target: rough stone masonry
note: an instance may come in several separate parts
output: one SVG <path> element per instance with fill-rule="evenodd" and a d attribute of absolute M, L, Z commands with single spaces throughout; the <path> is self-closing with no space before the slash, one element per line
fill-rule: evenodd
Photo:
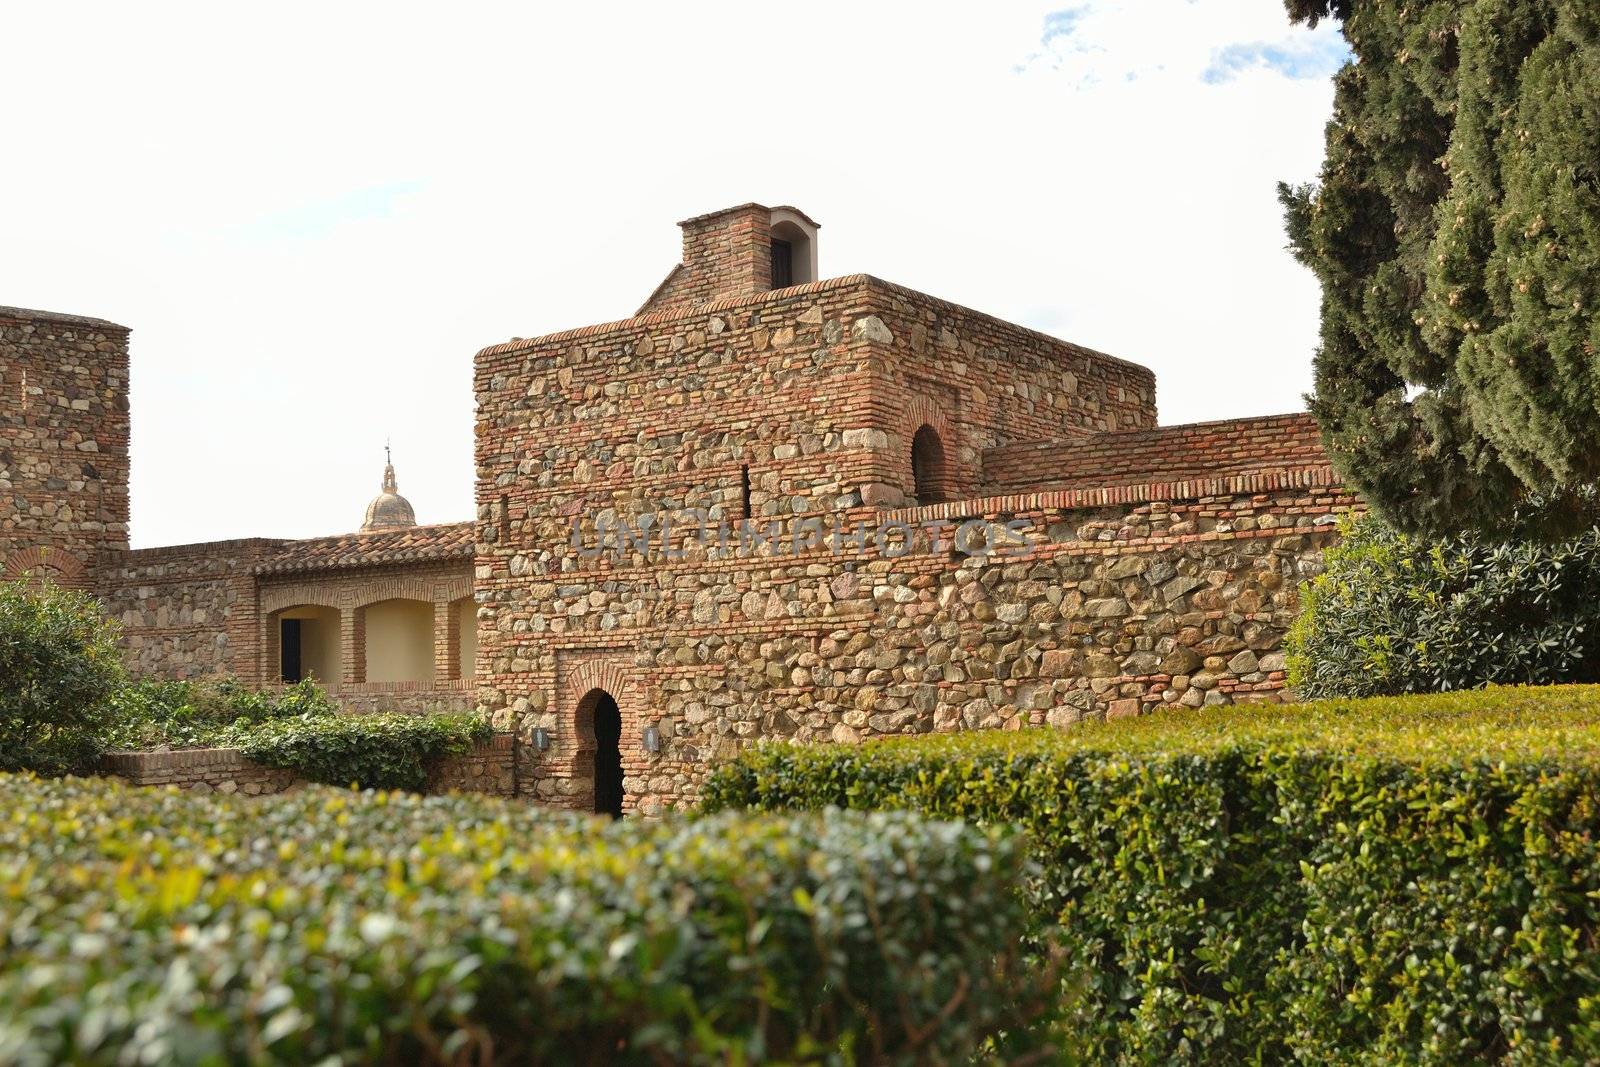
<path fill-rule="evenodd" d="M 303 541 L 255 539 L 129 551 L 127 543 L 128 331 L 100 320 L 0 308 L 0 571 L 95 590 L 125 627 L 129 661 L 141 673 L 180 677 L 224 673 L 271 685 L 289 671 L 284 635 L 298 633 L 334 691 L 353 709 L 479 706 L 513 739 L 511 791 L 595 810 L 620 776 L 623 811 L 650 811 L 691 801 L 711 762 L 766 737 L 845 741 L 926 731 L 1065 726 L 1085 718 L 1285 697 L 1281 639 L 1342 513 L 1362 507 L 1331 471 L 1312 420 L 1301 414 L 1158 428 L 1150 370 L 864 275 L 816 280 L 818 226 L 798 209 L 748 204 L 682 222 L 684 257 L 631 319 L 487 347 L 476 355 L 477 521 L 444 526 L 377 529 Z M 416 678 L 375 679 L 382 614 L 417 620 Z"/>
<path fill-rule="evenodd" d="M 770 289 L 767 264 L 779 255 L 765 221 L 795 210 L 747 205 L 684 222 L 685 259 L 635 318 L 486 348 L 476 358 L 478 505 L 479 703 L 502 725 L 545 739 L 536 788 L 550 801 L 586 806 L 596 790 L 597 761 L 621 757 L 625 808 L 651 810 L 691 800 L 710 763 L 762 738 L 849 741 L 890 734 L 1068 724 L 1086 717 L 1284 697 L 1282 638 L 1297 609 L 1296 590 L 1336 531 L 1336 515 L 1360 506 L 1337 482 L 1306 414 L 1157 429 L 1153 375 L 1145 369 L 865 275 Z M 685 515 L 740 530 L 777 524 L 773 538 L 705 537 L 684 521 L 664 541 L 639 535 Z M 1004 551 L 968 552 L 952 540 L 967 522 L 1005 531 Z M 593 716 L 612 698 L 622 721 L 617 756 L 598 742 Z M 842 539 L 815 536 L 815 526 L 853 531 Z"/>

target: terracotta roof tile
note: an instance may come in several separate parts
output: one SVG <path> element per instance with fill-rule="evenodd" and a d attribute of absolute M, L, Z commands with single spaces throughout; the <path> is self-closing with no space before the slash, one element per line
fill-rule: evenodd
<path fill-rule="evenodd" d="M 378 566 L 414 562 L 473 558 L 475 542 L 475 523 L 463 522 L 340 535 L 288 542 L 254 569 L 257 574 L 268 574 Z"/>

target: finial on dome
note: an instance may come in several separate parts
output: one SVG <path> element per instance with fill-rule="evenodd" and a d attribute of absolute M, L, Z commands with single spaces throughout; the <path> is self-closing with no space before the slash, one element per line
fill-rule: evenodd
<path fill-rule="evenodd" d="M 393 465 L 390 446 L 387 440 L 385 446 L 386 463 L 382 486 L 383 493 L 397 493 L 397 482 Z"/>
<path fill-rule="evenodd" d="M 399 495 L 390 446 L 387 440 L 384 448 L 386 461 L 381 492 L 367 507 L 362 532 L 405 528 L 416 525 L 413 508 L 405 498 Z"/>

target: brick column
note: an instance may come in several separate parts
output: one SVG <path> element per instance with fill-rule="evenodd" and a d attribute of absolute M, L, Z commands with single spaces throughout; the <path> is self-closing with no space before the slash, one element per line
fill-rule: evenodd
<path fill-rule="evenodd" d="M 260 687 L 276 681 L 277 677 L 260 670 L 261 655 L 257 644 L 265 634 L 266 624 L 257 619 L 258 591 L 257 580 L 253 574 L 248 573 L 230 578 L 229 584 L 233 597 L 233 604 L 225 624 L 228 643 L 227 662 L 232 672 L 248 685 Z M 277 643 L 276 626 L 273 622 L 272 648 L 276 649 Z"/>
<path fill-rule="evenodd" d="M 281 684 L 282 675 L 279 616 L 269 613 L 259 616 L 259 645 L 255 659 L 258 666 L 257 676 L 263 688 Z"/>
<path fill-rule="evenodd" d="M 433 628 L 434 668 L 435 683 L 460 678 L 460 653 L 457 628 L 453 625 L 454 613 L 448 600 L 435 600 L 433 604 L 434 612 Z"/>
<path fill-rule="evenodd" d="M 350 686 L 366 682 L 365 642 L 365 608 L 340 608 L 342 685 Z"/>

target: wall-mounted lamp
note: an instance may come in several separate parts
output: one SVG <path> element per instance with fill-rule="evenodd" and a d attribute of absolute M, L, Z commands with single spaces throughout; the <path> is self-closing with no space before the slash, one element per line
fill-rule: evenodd
<path fill-rule="evenodd" d="M 536 727 L 532 732 L 531 740 L 534 748 L 541 752 L 547 751 L 551 743 L 551 738 L 550 733 L 546 728 L 540 727 Z"/>
<path fill-rule="evenodd" d="M 642 740 L 645 751 L 652 754 L 660 752 L 661 747 L 661 735 L 658 725 L 649 725 L 644 728 Z"/>

